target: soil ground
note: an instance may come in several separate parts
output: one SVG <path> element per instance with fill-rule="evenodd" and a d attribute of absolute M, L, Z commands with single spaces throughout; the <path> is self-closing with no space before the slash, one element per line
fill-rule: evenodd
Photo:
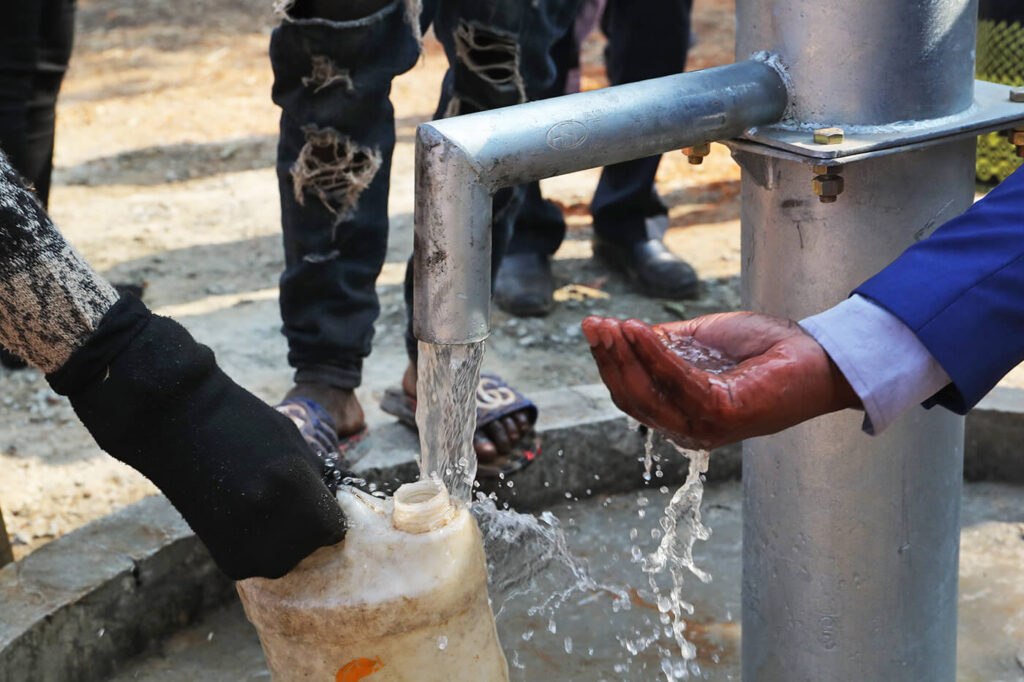
<path fill-rule="evenodd" d="M 204 0 L 179 4 L 152 0 L 79 0 L 76 49 L 60 100 L 51 213 L 68 238 L 111 280 L 146 284 L 145 301 L 159 313 L 174 316 L 217 352 L 220 362 L 235 379 L 268 401 L 277 401 L 290 385 L 277 303 L 277 279 L 282 267 L 277 186 L 274 168 L 278 111 L 270 99 L 272 76 L 266 50 L 275 21 L 270 0 Z M 661 321 L 737 307 L 739 267 L 739 170 L 724 147 L 716 144 L 703 166 L 690 166 L 679 153 L 664 156 L 657 187 L 672 207 L 668 245 L 695 265 L 706 284 L 701 299 L 672 310 L 632 293 L 627 283 L 591 260 L 588 203 L 600 171 L 590 171 L 545 181 L 545 192 L 564 206 L 571 230 L 554 266 L 559 285 L 583 283 L 602 289 L 610 298 L 565 303 L 546 320 L 515 320 L 496 310 L 487 363 L 524 390 L 597 382 L 598 378 L 577 325 L 585 314 L 594 313 Z M 0 371 L 0 504 L 18 559 L 42 544 L 156 491 L 142 476 L 99 451 L 65 402 L 51 391 L 38 371 Z M 404 314 L 400 285 L 411 246 L 413 195 L 412 138 L 415 126 L 432 115 L 446 61 L 437 43 L 428 38 L 421 63 L 393 83 L 398 138 L 392 175 L 391 232 L 387 263 L 378 282 L 383 310 L 360 394 L 372 426 L 388 419 L 375 407 L 386 386 L 396 383 L 406 362 L 402 342 Z M 734 18 L 731 0 L 697 0 L 693 23 L 700 42 L 691 52 L 690 69 L 732 62 Z M 590 89 L 607 85 L 601 58 L 603 37 L 595 32 L 584 50 L 583 87 Z"/>
<path fill-rule="evenodd" d="M 170 4 L 156 0 L 80 0 L 75 51 L 60 99 L 51 214 L 66 236 L 112 281 L 146 283 L 145 301 L 159 313 L 174 316 L 217 352 L 219 361 L 235 379 L 270 402 L 279 399 L 290 384 L 275 290 L 282 265 L 275 157 L 278 111 L 269 98 L 272 78 L 267 52 L 270 31 L 276 23 L 271 0 L 208 0 Z M 65 402 L 51 391 L 38 371 L 0 372 L 0 505 L 19 558 L 51 539 L 156 491 L 144 478 L 99 451 Z M 488 363 L 525 390 L 598 381 L 577 324 L 589 312 L 667 320 L 676 314 L 631 293 L 627 284 L 591 262 L 587 205 L 599 174 L 597 170 L 545 182 L 546 192 L 564 206 L 573 228 L 555 266 L 559 284 L 582 283 L 600 286 L 611 298 L 564 305 L 547 320 L 515 320 L 496 312 Z M 446 60 L 437 42 L 428 39 L 422 62 L 393 83 L 398 139 L 392 176 L 391 233 L 387 263 L 379 281 L 382 312 L 360 395 L 373 425 L 386 419 L 375 407 L 385 387 L 397 381 L 405 363 L 402 336 L 404 313 L 400 285 L 411 246 L 413 128 L 433 114 Z M 703 167 L 689 166 L 680 153 L 665 156 L 658 187 L 673 207 L 670 246 L 691 259 L 708 282 L 705 295 L 686 309 L 696 313 L 732 307 L 737 304 L 734 279 L 738 272 L 738 171 L 724 148 L 717 146 Z M 692 69 L 732 61 L 732 3 L 725 0 L 701 0 L 696 8 L 696 30 L 702 40 L 691 54 Z M 584 88 L 607 85 L 601 60 L 602 37 L 596 32 L 585 49 Z"/>

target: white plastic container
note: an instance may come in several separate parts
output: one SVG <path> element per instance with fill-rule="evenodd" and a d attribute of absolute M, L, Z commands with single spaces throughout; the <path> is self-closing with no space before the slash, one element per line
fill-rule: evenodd
<path fill-rule="evenodd" d="M 285 577 L 275 580 L 255 578 L 237 583 L 247 616 L 257 629 L 274 681 L 370 682 L 507 682 L 508 670 L 498 639 L 487 595 L 487 571 L 480 533 L 468 510 L 452 505 L 443 486 L 431 480 L 401 486 L 392 500 L 380 499 L 346 487 L 337 497 L 349 521 L 346 539 L 337 546 L 319 549 Z"/>

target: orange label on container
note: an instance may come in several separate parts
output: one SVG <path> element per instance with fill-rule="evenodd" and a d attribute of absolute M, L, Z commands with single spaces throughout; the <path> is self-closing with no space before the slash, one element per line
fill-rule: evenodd
<path fill-rule="evenodd" d="M 351 661 L 345 665 L 337 672 L 335 682 L 357 682 L 371 675 L 382 668 L 383 664 L 379 657 L 374 658 L 376 659 L 361 658 Z"/>

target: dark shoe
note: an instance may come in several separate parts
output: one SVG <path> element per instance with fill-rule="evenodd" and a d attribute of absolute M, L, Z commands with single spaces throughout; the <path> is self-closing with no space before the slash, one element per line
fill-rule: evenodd
<path fill-rule="evenodd" d="M 503 260 L 495 281 L 494 301 L 501 309 L 513 315 L 521 317 L 532 316 L 545 316 L 551 312 L 554 306 L 553 294 L 554 290 L 554 282 L 551 267 L 551 257 L 545 254 L 523 253 L 507 255 Z"/>
<path fill-rule="evenodd" d="M 676 300 L 696 298 L 699 293 L 699 279 L 694 269 L 686 262 L 668 250 L 660 240 L 652 239 L 628 245 L 619 244 L 595 236 L 593 242 L 594 256 L 604 261 L 613 268 L 626 274 L 646 296 Z"/>

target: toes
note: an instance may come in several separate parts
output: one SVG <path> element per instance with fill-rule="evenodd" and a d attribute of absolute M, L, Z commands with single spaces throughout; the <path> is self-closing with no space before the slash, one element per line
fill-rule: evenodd
<path fill-rule="evenodd" d="M 487 462 L 493 460 L 498 454 L 496 447 L 484 434 L 479 431 L 474 434 L 473 446 L 479 460 Z"/>
<path fill-rule="evenodd" d="M 502 421 L 500 420 L 487 425 L 484 429 L 484 433 L 492 442 L 496 448 L 498 454 L 507 454 L 511 451 L 512 447 L 508 434 Z"/>
<path fill-rule="evenodd" d="M 517 423 L 513 416 L 507 416 L 501 420 L 505 431 L 511 445 L 520 441 L 524 434 L 521 433 Z"/>

